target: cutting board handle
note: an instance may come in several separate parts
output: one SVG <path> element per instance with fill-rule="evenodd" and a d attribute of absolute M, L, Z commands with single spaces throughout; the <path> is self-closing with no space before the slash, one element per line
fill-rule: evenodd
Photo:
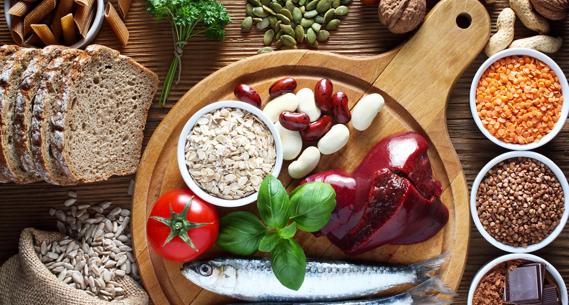
<path fill-rule="evenodd" d="M 487 42 L 490 31 L 490 18 L 484 6 L 478 0 L 441 0 L 431 11 L 427 16 L 424 23 L 418 31 L 397 53 L 376 80 L 373 85 L 388 94 L 408 111 L 412 109 L 413 116 L 417 119 L 425 130 L 442 129 L 446 132 L 445 110 L 448 96 L 453 85 L 470 63 L 476 58 Z"/>

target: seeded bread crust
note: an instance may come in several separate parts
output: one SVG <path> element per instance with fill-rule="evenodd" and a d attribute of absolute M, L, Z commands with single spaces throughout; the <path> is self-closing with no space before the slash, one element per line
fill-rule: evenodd
<path fill-rule="evenodd" d="M 15 178 L 15 174 L 8 168 L 7 163 L 7 159 L 4 153 L 7 153 L 0 144 L 0 183 L 11 182 Z M 6 62 L 10 59 L 12 55 L 20 49 L 18 46 L 12 45 L 4 45 L 0 47 L 0 67 L 4 67 Z M 0 138 L 2 138 L 2 128 L 0 128 Z M 0 124 L 1 127 L 1 121 Z"/>
<path fill-rule="evenodd" d="M 37 91 L 39 87 L 42 75 L 45 69 L 53 58 L 59 56 L 65 47 L 61 46 L 49 46 L 41 50 L 40 54 L 36 56 L 31 60 L 23 74 L 16 100 L 14 118 L 14 145 L 16 154 L 19 158 L 22 165 L 25 170 L 33 173 L 37 176 L 42 177 L 47 174 L 44 172 L 37 172 L 38 168 L 34 165 L 30 144 L 30 129 L 33 107 L 33 102 Z"/>
<path fill-rule="evenodd" d="M 39 55 L 41 51 L 37 49 L 25 48 L 14 53 L 8 61 L 4 65 L 0 79 L 0 99 L 1 103 L 0 118 L 0 123 L 2 131 L 0 143 L 4 152 L 6 165 L 15 175 L 13 181 L 19 183 L 28 183 L 40 181 L 40 178 L 32 173 L 25 170 L 22 165 L 19 158 L 16 154 L 14 143 L 14 130 L 13 119 L 15 111 L 15 103 L 23 71 L 27 68 L 28 63 L 33 59 L 33 57 Z"/>
<path fill-rule="evenodd" d="M 98 45 L 92 45 L 85 50 L 90 56 L 84 60 L 75 60 L 74 68 L 68 76 L 68 80 L 64 86 L 61 103 L 54 114 L 52 122 L 55 127 L 51 136 L 51 145 L 58 170 L 67 174 L 73 179 L 86 183 L 105 180 L 114 175 L 128 175 L 136 172 L 141 153 L 144 129 L 148 112 L 158 85 L 158 78 L 156 74 L 129 58 L 112 49 Z"/>
<path fill-rule="evenodd" d="M 61 185 L 70 185 L 77 184 L 78 181 L 59 171 L 55 165 L 55 161 L 52 155 L 50 144 L 51 121 L 53 118 L 53 108 L 58 106 L 64 84 L 68 82 L 67 75 L 72 68 L 76 58 L 81 55 L 86 56 L 85 52 L 77 49 L 66 49 L 62 51 L 60 56 L 52 59 L 42 75 L 39 87 L 36 93 L 33 104 L 32 118 L 30 126 L 30 148 L 37 173 L 43 173 L 42 178 L 49 183 Z"/>

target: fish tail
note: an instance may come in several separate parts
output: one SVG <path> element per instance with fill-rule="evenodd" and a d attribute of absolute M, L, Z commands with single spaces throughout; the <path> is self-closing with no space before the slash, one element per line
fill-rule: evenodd
<path fill-rule="evenodd" d="M 445 253 L 431 259 L 430 259 L 410 266 L 416 271 L 417 279 L 416 284 L 422 283 L 430 279 L 435 276 L 440 269 L 442 265 L 443 265 L 448 261 L 449 255 Z"/>
<path fill-rule="evenodd" d="M 410 295 L 415 296 L 425 296 L 431 294 L 441 294 L 451 296 L 451 297 L 457 294 L 451 289 L 441 280 L 437 277 L 434 277 L 427 280 L 413 288 L 408 291 Z"/>
<path fill-rule="evenodd" d="M 413 301 L 412 305 L 445 305 L 452 304 L 452 301 L 443 300 L 438 298 L 435 296 L 412 296 Z"/>

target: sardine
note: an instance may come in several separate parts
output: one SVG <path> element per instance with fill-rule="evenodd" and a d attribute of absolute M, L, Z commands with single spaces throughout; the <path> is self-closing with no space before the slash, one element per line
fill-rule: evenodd
<path fill-rule="evenodd" d="M 355 299 L 380 293 L 388 290 L 397 289 L 401 290 L 410 286 L 416 286 L 431 278 L 446 261 L 446 256 L 440 256 L 433 259 L 410 265 L 389 266 L 357 264 L 339 261 L 308 261 L 304 282 L 298 291 L 291 290 L 282 285 L 272 272 L 270 260 L 254 258 L 249 259 L 231 258 L 218 258 L 207 261 L 199 261 L 185 264 L 181 271 L 184 276 L 198 286 L 214 293 L 242 300 L 251 301 L 325 301 Z"/>
<path fill-rule="evenodd" d="M 454 295 L 454 293 L 437 278 L 432 278 L 417 286 L 403 293 L 394 296 L 359 300 L 323 302 L 311 302 L 307 303 L 303 302 L 272 302 L 248 303 L 230 304 L 233 305 L 445 305 L 453 303 L 448 299 L 443 299 L 431 294 L 438 292 L 449 295 Z"/>

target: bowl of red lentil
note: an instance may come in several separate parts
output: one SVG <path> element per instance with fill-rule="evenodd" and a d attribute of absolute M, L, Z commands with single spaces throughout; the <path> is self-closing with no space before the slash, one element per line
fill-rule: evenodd
<path fill-rule="evenodd" d="M 566 285 L 558 270 L 550 263 L 542 258 L 531 254 L 506 254 L 491 261 L 481 268 L 474 277 L 471 283 L 468 295 L 467 305 L 504 305 L 508 304 L 503 300 L 506 283 L 506 270 L 508 266 L 529 263 L 538 263 L 545 265 L 546 278 L 545 282 L 552 282 L 553 285 L 557 286 L 557 290 L 560 304 L 564 305 L 568 305 L 568 295 Z"/>
<path fill-rule="evenodd" d="M 538 153 L 529 151 L 512 151 L 501 155 L 493 159 L 484 166 L 475 179 L 470 193 L 470 209 L 474 224 L 482 236 L 492 245 L 504 251 L 514 253 L 527 253 L 539 250 L 547 246 L 557 238 L 566 225 L 569 215 L 569 185 L 565 176 L 559 167 L 550 159 Z"/>
<path fill-rule="evenodd" d="M 554 60 L 541 52 L 529 49 L 507 49 L 496 54 L 487 59 L 479 68 L 472 82 L 470 92 L 470 106 L 473 117 L 478 127 L 487 138 L 498 145 L 511 150 L 531 150 L 546 144 L 554 138 L 562 128 L 569 113 L 569 103 L 565 103 L 565 97 L 569 97 L 569 87 L 566 77 Z"/>

